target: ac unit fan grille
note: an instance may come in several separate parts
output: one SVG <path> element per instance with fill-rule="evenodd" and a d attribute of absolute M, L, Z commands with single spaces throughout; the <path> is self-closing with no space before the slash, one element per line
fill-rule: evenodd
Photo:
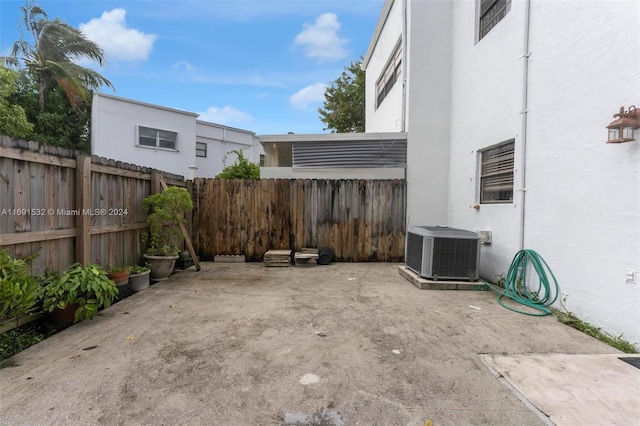
<path fill-rule="evenodd" d="M 477 273 L 478 241 L 474 239 L 454 239 L 434 238 L 433 262 L 432 271 L 434 276 L 443 277 L 463 277 L 476 278 Z"/>

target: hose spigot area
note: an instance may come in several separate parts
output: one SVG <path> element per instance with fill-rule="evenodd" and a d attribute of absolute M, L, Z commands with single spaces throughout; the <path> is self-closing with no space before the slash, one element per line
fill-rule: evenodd
<path fill-rule="evenodd" d="M 490 289 L 499 294 L 498 303 L 509 310 L 531 316 L 545 316 L 553 313 L 549 308 L 558 298 L 559 288 L 556 278 L 546 262 L 538 253 L 530 249 L 523 249 L 516 253 L 504 278 L 504 291 L 487 282 L 483 281 Z M 519 304 L 532 308 L 535 312 L 520 310 L 508 305 L 503 301 L 505 297 L 514 301 Z M 538 276 L 536 285 L 534 274 Z"/>

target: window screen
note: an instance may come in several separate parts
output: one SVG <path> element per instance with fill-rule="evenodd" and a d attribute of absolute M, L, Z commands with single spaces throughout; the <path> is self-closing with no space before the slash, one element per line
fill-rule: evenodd
<path fill-rule="evenodd" d="M 514 152 L 515 142 L 512 140 L 481 152 L 481 176 L 480 203 L 511 203 L 513 199 L 514 167 Z"/>

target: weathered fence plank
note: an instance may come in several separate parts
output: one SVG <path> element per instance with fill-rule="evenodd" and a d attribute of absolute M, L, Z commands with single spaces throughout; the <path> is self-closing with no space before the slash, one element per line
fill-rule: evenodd
<path fill-rule="evenodd" d="M 37 257 L 31 266 L 32 273 L 38 274 L 48 270 L 62 270 L 76 261 L 84 263 L 95 262 L 105 267 L 129 265 L 140 262 L 144 248 L 140 238 L 147 227 L 143 199 L 151 193 L 151 169 L 97 157 L 79 156 L 67 149 L 45 146 L 0 136 L 0 232 L 0 247 L 8 249 L 12 256 L 23 258 L 37 252 Z M 163 173 L 170 184 L 185 186 L 184 178 Z"/>
<path fill-rule="evenodd" d="M 202 259 L 211 259 L 216 255 L 244 255 L 247 260 L 260 262 L 266 251 L 273 249 L 290 249 L 299 250 L 305 247 L 331 247 L 338 261 L 401 261 L 404 257 L 405 209 L 406 185 L 405 180 L 336 180 L 322 179 L 316 180 L 274 179 L 250 180 L 196 179 L 191 187 L 196 206 L 193 217 L 194 246 Z"/>

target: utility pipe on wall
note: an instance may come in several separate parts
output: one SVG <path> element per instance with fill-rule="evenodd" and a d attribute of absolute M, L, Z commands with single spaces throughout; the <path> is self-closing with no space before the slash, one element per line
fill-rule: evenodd
<path fill-rule="evenodd" d="M 402 89 L 401 124 L 401 132 L 406 132 L 407 89 L 406 85 L 408 80 L 407 75 L 408 71 L 407 56 L 408 58 L 407 49 L 408 26 L 407 22 L 408 18 L 407 4 L 407 0 L 403 0 L 402 5 L 403 5 L 402 16 L 402 65 L 403 69 L 402 78 Z"/>
<path fill-rule="evenodd" d="M 529 47 L 530 23 L 530 0 L 526 0 L 525 3 L 523 51 L 523 63 L 522 70 L 523 74 L 522 93 L 521 130 L 520 157 L 521 194 L 520 205 L 520 235 L 519 244 L 520 250 L 524 250 L 525 232 L 525 212 L 526 190 L 526 158 L 527 136 L 528 114 L 528 69 L 530 52 Z"/>

